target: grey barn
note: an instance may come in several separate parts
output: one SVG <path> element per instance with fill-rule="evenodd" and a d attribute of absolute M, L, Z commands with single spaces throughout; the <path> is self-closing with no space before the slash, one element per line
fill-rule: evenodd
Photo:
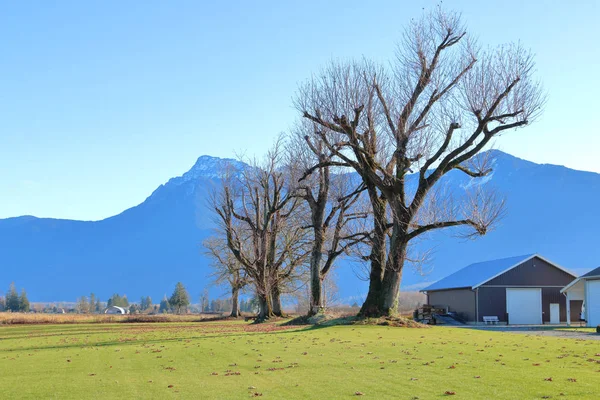
<path fill-rule="evenodd" d="M 499 321 L 511 324 L 520 324 L 565 323 L 567 318 L 566 298 L 560 291 L 576 278 L 572 273 L 544 258 L 536 254 L 532 254 L 471 264 L 422 290 L 427 296 L 428 304 L 455 312 L 468 323 L 484 323 L 484 317 L 497 317 Z M 578 321 L 582 303 L 581 301 L 571 301 L 571 321 Z"/>

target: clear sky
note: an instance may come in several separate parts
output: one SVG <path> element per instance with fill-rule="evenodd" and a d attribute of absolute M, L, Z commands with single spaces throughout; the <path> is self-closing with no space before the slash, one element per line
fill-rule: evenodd
<path fill-rule="evenodd" d="M 187 171 L 201 154 L 232 158 L 236 153 L 261 154 L 297 116 L 290 101 L 297 86 L 330 59 L 366 56 L 383 62 L 393 55 L 395 43 L 407 22 L 439 3 L 435 1 L 264 1 L 205 2 L 201 1 L 0 1 L 0 218 L 21 215 L 94 220 L 111 216 L 143 201 L 160 184 Z M 495 147 L 532 161 L 566 165 L 573 168 L 600 172 L 600 133 L 597 126 L 600 85 L 600 4 L 597 0 L 479 1 L 445 1 L 443 7 L 461 11 L 470 29 L 484 45 L 520 41 L 537 55 L 538 74 L 550 96 L 544 115 L 534 126 L 504 135 Z"/>

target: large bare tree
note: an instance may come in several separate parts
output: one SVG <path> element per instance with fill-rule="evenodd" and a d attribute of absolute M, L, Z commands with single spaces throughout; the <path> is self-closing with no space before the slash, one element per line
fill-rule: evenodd
<path fill-rule="evenodd" d="M 365 240 L 370 232 L 359 229 L 364 225 L 352 223 L 356 220 L 367 218 L 368 212 L 355 207 L 364 187 L 360 182 L 353 182 L 346 170 L 335 167 L 346 167 L 346 163 L 333 161 L 334 155 L 317 136 L 310 132 L 316 128 L 314 123 L 301 120 L 290 136 L 288 155 L 288 167 L 296 185 L 294 189 L 297 196 L 305 201 L 308 208 L 308 223 L 304 226 L 312 231 L 309 273 L 310 302 L 307 315 L 311 316 L 324 311 L 323 283 L 338 257 L 346 252 L 353 246 Z"/>
<path fill-rule="evenodd" d="M 437 229 L 452 227 L 470 228 L 465 234 L 484 235 L 501 214 L 503 202 L 483 189 L 454 198 L 444 196 L 440 187 L 443 177 L 451 171 L 459 171 L 473 178 L 482 178 L 491 172 L 491 165 L 479 154 L 504 132 L 526 126 L 540 113 L 545 100 L 539 83 L 534 80 L 534 64 L 532 55 L 517 44 L 482 50 L 468 34 L 458 14 L 437 10 L 410 24 L 389 67 L 383 67 L 367 60 L 352 62 L 334 62 L 300 88 L 294 103 L 305 118 L 319 126 L 314 135 L 335 155 L 333 161 L 348 164 L 360 175 L 367 190 L 373 212 L 373 233 L 371 239 L 369 290 L 360 314 L 374 316 L 394 314 L 396 308 L 401 280 L 409 243 L 416 238 Z M 416 175 L 414 187 L 408 184 L 411 172 Z"/>
<path fill-rule="evenodd" d="M 275 316 L 281 316 L 281 294 L 289 280 L 293 278 L 295 269 L 305 261 L 307 256 L 306 230 L 300 225 L 302 220 L 300 202 L 289 189 L 289 177 L 282 169 L 282 141 L 278 140 L 274 147 L 267 153 L 264 163 L 256 162 L 236 174 L 231 174 L 223 180 L 223 186 L 213 197 L 212 206 L 218 217 L 219 228 L 226 240 L 228 249 L 240 264 L 255 290 L 260 309 L 258 319 L 263 320 Z"/>

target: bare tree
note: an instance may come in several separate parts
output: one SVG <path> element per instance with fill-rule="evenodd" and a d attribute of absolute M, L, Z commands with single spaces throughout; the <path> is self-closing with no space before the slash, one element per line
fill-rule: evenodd
<path fill-rule="evenodd" d="M 219 284 L 225 282 L 229 284 L 231 291 L 232 311 L 231 309 L 230 317 L 236 318 L 241 316 L 239 305 L 239 292 L 249 283 L 244 270 L 239 262 L 232 253 L 227 246 L 227 240 L 214 236 L 205 240 L 203 244 L 207 251 L 208 256 L 213 260 L 213 265 L 215 282 Z"/>
<path fill-rule="evenodd" d="M 438 9 L 409 26 L 388 69 L 367 60 L 333 63 L 300 88 L 295 103 L 303 117 L 319 126 L 314 135 L 336 156 L 332 161 L 348 164 L 360 175 L 367 190 L 373 213 L 373 232 L 371 240 L 369 291 L 361 310 L 362 315 L 387 315 L 395 313 L 401 280 L 409 243 L 414 239 L 435 229 L 458 227 L 470 229 L 469 235 L 484 235 L 502 213 L 502 202 L 496 203 L 497 197 L 476 193 L 469 201 L 460 197 L 449 203 L 442 202 L 436 189 L 445 175 L 452 171 L 460 171 L 475 179 L 488 175 L 492 168 L 478 156 L 492 140 L 506 131 L 526 126 L 541 112 L 544 100 L 540 84 L 533 79 L 534 64 L 532 55 L 516 44 L 482 51 L 466 32 L 459 15 Z M 412 174 L 414 187 L 408 184 Z"/>
<path fill-rule="evenodd" d="M 213 196 L 212 205 L 219 221 L 219 228 L 226 238 L 228 248 L 243 268 L 247 277 L 253 285 L 259 302 L 259 321 L 282 314 L 281 305 L 281 292 L 286 281 L 292 278 L 295 269 L 304 262 L 307 256 L 305 231 L 299 222 L 301 209 L 299 201 L 289 189 L 289 178 L 282 170 L 282 141 L 281 138 L 267 154 L 263 163 L 256 162 L 239 173 L 223 180 L 223 187 Z"/>
<path fill-rule="evenodd" d="M 307 315 L 314 315 L 325 310 L 325 299 L 323 295 L 323 284 L 336 259 L 352 246 L 365 240 L 368 232 L 352 229 L 359 225 L 351 223 L 355 220 L 366 218 L 369 213 L 354 207 L 364 187 L 361 182 L 353 182 L 347 171 L 337 169 L 338 174 L 333 176 L 334 167 L 345 167 L 346 163 L 333 161 L 334 155 L 315 134 L 309 134 L 317 125 L 302 120 L 291 135 L 288 153 L 290 170 L 296 184 L 295 194 L 306 202 L 309 212 L 309 223 L 305 226 L 312 231 L 312 237 L 310 259 L 310 304 Z"/>

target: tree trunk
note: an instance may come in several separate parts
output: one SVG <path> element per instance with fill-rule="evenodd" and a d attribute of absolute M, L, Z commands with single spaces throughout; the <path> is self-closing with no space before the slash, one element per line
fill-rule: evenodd
<path fill-rule="evenodd" d="M 281 304 L 280 292 L 279 288 L 276 284 L 272 289 L 272 295 L 271 293 L 272 303 L 272 313 L 276 316 L 282 317 L 283 315 Z"/>
<path fill-rule="evenodd" d="M 369 280 L 369 287 L 367 296 L 358 314 L 363 317 L 377 317 L 381 315 L 380 309 L 382 289 L 382 279 L 384 267 L 384 263 L 379 259 L 371 259 L 371 268 Z"/>
<path fill-rule="evenodd" d="M 392 316 L 397 314 L 398 308 L 399 291 L 402 275 L 402 269 L 398 270 L 387 269 L 382 284 L 380 302 L 380 315 L 385 316 Z"/>
<path fill-rule="evenodd" d="M 308 312 L 308 316 L 312 316 L 324 310 L 324 306 L 322 296 L 322 279 L 320 270 L 321 266 L 322 252 L 323 243 L 324 241 L 322 229 L 315 227 L 314 230 L 315 238 L 312 249 L 310 261 L 310 303 Z"/>
<path fill-rule="evenodd" d="M 257 317 L 257 321 L 259 322 L 267 320 L 274 316 L 271 304 L 271 299 L 269 295 L 261 294 L 257 294 L 258 301 L 259 305 L 259 313 Z"/>
<path fill-rule="evenodd" d="M 381 315 L 388 316 L 397 315 L 399 291 L 403 269 L 406 258 L 408 244 L 406 240 L 407 234 L 406 229 L 407 223 L 404 221 L 395 220 L 390 244 L 389 256 L 386 262 L 386 267 L 382 284 L 382 291 L 380 299 L 380 311 Z"/>
<path fill-rule="evenodd" d="M 239 309 L 239 304 L 238 300 L 239 296 L 239 289 L 236 285 L 232 285 L 232 310 L 230 316 L 231 317 L 237 318 L 241 316 L 241 313 Z"/>
<path fill-rule="evenodd" d="M 359 312 L 359 316 L 366 317 L 378 317 L 382 315 L 381 304 L 382 306 L 382 286 L 383 282 L 386 258 L 387 222 L 385 210 L 386 202 L 378 197 L 376 189 L 370 187 L 369 194 L 373 210 L 374 227 L 373 236 L 373 241 L 370 256 L 370 265 L 369 288 L 366 299 Z"/>

